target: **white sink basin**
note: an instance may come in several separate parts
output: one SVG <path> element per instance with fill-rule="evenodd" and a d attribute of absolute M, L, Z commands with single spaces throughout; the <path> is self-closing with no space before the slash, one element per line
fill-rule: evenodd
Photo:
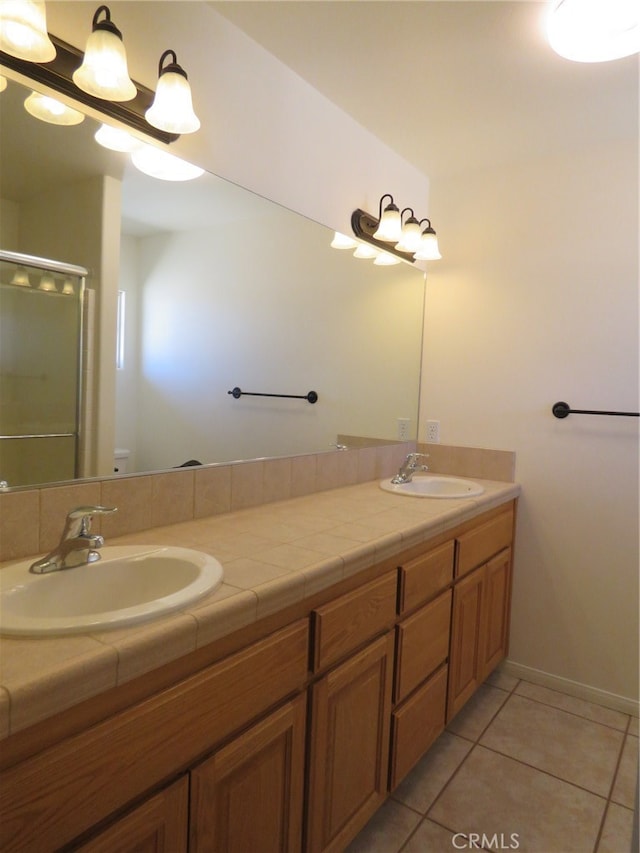
<path fill-rule="evenodd" d="M 143 546 L 107 546 L 101 549 L 101 559 L 94 563 L 44 574 L 34 574 L 28 571 L 33 560 L 24 561 L 0 570 L 0 633 L 6 635 L 36 635 L 81 633 L 118 627 L 142 622 L 184 607 L 215 589 L 222 582 L 223 570 L 219 562 L 208 554 L 186 548 Z"/>
<path fill-rule="evenodd" d="M 396 494 L 417 497 L 440 498 L 465 498 L 477 496 L 484 492 L 484 487 L 472 481 L 455 477 L 426 474 L 414 474 L 411 482 L 400 484 L 393 484 L 390 479 L 381 481 L 380 487 L 385 490 Z"/>

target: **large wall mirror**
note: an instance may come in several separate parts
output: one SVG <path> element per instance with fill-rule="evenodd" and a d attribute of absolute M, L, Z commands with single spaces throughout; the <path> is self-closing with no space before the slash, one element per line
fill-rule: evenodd
<path fill-rule="evenodd" d="M 76 476 L 106 476 L 116 468 L 128 473 L 174 468 L 193 460 L 209 463 L 329 450 L 340 435 L 391 440 L 416 437 L 424 300 L 424 273 L 405 264 L 384 268 L 330 247 L 332 231 L 209 173 L 185 183 L 156 180 L 135 170 L 127 155 L 105 150 L 93 139 L 98 124 L 91 116 L 72 128 L 40 122 L 23 108 L 29 90 L 13 79 L 0 96 L 0 248 L 88 268 L 83 326 L 84 394 L 78 415 L 84 450 Z M 68 479 L 66 472 L 52 473 L 34 445 L 25 440 L 0 444 L 0 478 L 15 486 Z M 41 348 L 34 339 L 29 363 L 24 369 L 12 362 L 12 399 L 43 393 L 58 333 L 52 328 Z M 0 431 L 46 434 L 52 426 L 44 422 L 12 423 Z M 258 394 L 319 395 L 316 404 L 293 397 L 231 396 L 233 387 Z M 8 264 L 1 281 L 4 304 L 14 285 Z M 12 459 L 17 443 L 28 458 L 20 475 Z M 7 410 L 8 379 L 0 381 L 0 413 Z"/>

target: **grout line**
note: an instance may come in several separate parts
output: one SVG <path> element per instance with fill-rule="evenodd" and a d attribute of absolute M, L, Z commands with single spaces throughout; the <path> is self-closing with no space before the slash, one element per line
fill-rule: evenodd
<path fill-rule="evenodd" d="M 587 721 L 619 732 L 626 733 L 630 725 L 631 716 L 624 712 L 598 705 L 597 707 L 601 707 L 607 710 L 616 712 L 628 718 L 624 729 L 591 718 L 579 713 L 542 700 L 522 693 L 515 693 L 519 697 L 543 705 Z M 558 691 L 553 691 L 570 698 L 580 698 Z M 588 704 L 597 705 L 589 700 L 581 700 Z M 528 682 L 524 679 L 520 679 L 528 684 L 533 684 L 533 682 Z"/>
<path fill-rule="evenodd" d="M 609 791 L 605 807 L 598 831 L 594 848 L 594 853 L 598 850 L 611 804 L 613 802 L 612 798 L 625 747 L 629 737 L 629 731 L 631 724 L 631 717 L 629 716 L 620 748 Z"/>

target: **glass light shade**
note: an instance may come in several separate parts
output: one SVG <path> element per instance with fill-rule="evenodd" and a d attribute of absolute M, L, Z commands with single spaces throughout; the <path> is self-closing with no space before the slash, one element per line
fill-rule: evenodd
<path fill-rule="evenodd" d="M 565 58 L 580 62 L 603 62 L 627 56 L 640 52 L 640 3 L 636 0 L 554 0 L 548 12 L 546 24 L 548 40 L 554 51 Z"/>
<path fill-rule="evenodd" d="M 101 99 L 119 102 L 131 100 L 136 96 L 136 88 L 129 76 L 125 50 L 121 37 L 110 29 L 103 28 L 99 23 L 89 37 L 82 65 L 73 74 L 73 82 L 81 89 L 91 95 Z"/>
<path fill-rule="evenodd" d="M 27 270 L 24 266 L 17 266 L 11 281 L 11 284 L 17 286 L 30 287 L 30 283 L 29 276 Z"/>
<path fill-rule="evenodd" d="M 332 248 L 341 249 L 353 249 L 359 244 L 352 238 L 339 232 L 335 232 L 333 239 L 330 245 Z"/>
<path fill-rule="evenodd" d="M 140 140 L 133 136 L 127 131 L 110 125 L 102 124 L 94 136 L 95 140 L 102 146 L 110 150 L 126 153 L 131 153 L 143 144 Z"/>
<path fill-rule="evenodd" d="M 185 134 L 197 131 L 200 127 L 200 122 L 193 109 L 191 90 L 186 75 L 182 72 L 170 70 L 163 70 L 159 78 L 153 103 L 145 114 L 147 121 L 153 126 L 168 133 Z"/>
<path fill-rule="evenodd" d="M 150 145 L 145 144 L 131 153 L 131 160 L 135 167 L 149 176 L 163 180 L 174 181 L 183 181 L 195 179 L 203 174 L 204 170 L 167 152 Z"/>
<path fill-rule="evenodd" d="M 403 226 L 400 240 L 395 247 L 397 250 L 410 253 L 414 253 L 418 249 L 421 239 L 421 229 L 418 221 L 414 218 L 410 218 Z"/>
<path fill-rule="evenodd" d="M 377 249 L 367 244 L 363 243 L 359 243 L 356 249 L 353 253 L 353 256 L 360 259 L 372 259 L 377 257 L 380 253 Z"/>
<path fill-rule="evenodd" d="M 0 0 L 0 49 L 5 52 L 17 58 L 29 61 L 43 63 L 52 61 L 56 55 L 56 50 L 47 33 L 45 4 L 36 0 Z"/>
<path fill-rule="evenodd" d="M 54 276 L 50 272 L 46 272 L 42 274 L 38 288 L 40 290 L 48 292 L 52 292 L 57 291 Z"/>
<path fill-rule="evenodd" d="M 37 92 L 33 92 L 25 99 L 24 106 L 26 111 L 37 119 L 53 124 L 65 126 L 71 126 L 79 124 L 84 120 L 84 114 L 67 106 L 63 103 L 52 97 Z"/>
<path fill-rule="evenodd" d="M 395 256 L 383 251 L 378 254 L 374 261 L 374 265 L 385 266 L 395 265 L 401 263 L 401 259 Z"/>
<path fill-rule="evenodd" d="M 400 212 L 395 205 L 391 204 L 385 208 L 380 219 L 377 230 L 373 235 L 374 239 L 380 240 L 386 242 L 391 242 L 395 243 L 399 241 L 402 231 L 402 225 Z"/>
<path fill-rule="evenodd" d="M 414 260 L 437 260 L 442 258 L 439 250 L 436 233 L 432 230 L 430 231 L 427 229 L 422 235 L 418 249 L 414 255 Z"/>
<path fill-rule="evenodd" d="M 7 87 L 8 83 L 6 77 L 0 75 L 0 92 L 4 91 Z"/>
<path fill-rule="evenodd" d="M 63 284 L 62 293 L 66 295 L 74 295 L 74 287 L 73 282 L 70 278 L 65 279 Z"/>

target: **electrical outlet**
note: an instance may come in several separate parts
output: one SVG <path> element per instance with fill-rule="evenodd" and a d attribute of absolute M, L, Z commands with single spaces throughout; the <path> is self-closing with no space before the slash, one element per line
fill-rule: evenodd
<path fill-rule="evenodd" d="M 426 441 L 429 443 L 440 443 L 440 422 L 437 420 L 427 420 L 426 435 Z"/>
<path fill-rule="evenodd" d="M 397 418 L 397 436 L 400 441 L 409 441 L 410 439 L 409 430 L 410 432 L 410 418 Z"/>

